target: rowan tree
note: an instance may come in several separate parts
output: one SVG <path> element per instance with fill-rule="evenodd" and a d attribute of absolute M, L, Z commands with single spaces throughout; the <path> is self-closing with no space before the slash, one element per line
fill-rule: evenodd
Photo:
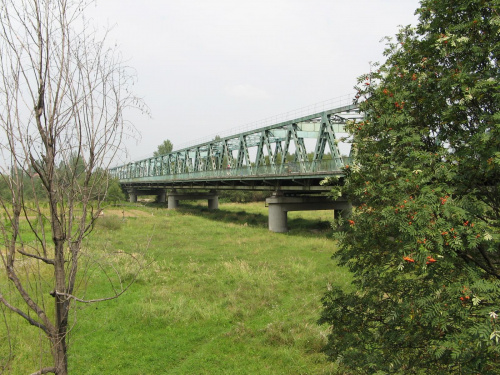
<path fill-rule="evenodd" d="M 83 299 L 78 285 L 86 285 L 79 275 L 84 239 L 89 235 L 106 199 L 110 179 L 107 171 L 120 147 L 124 129 L 123 110 L 132 107 L 140 108 L 142 103 L 127 90 L 133 78 L 121 61 L 119 53 L 114 48 L 108 48 L 104 38 L 85 21 L 83 13 L 89 2 L 74 0 L 0 0 L 0 161 L 2 190 L 8 189 L 8 194 L 0 194 L 0 234 L 2 241 L 0 283 L 0 301 L 7 309 L 23 318 L 28 323 L 41 330 L 50 343 L 52 363 L 40 357 L 37 374 L 53 373 L 61 375 L 67 373 L 67 336 L 72 323 L 69 313 L 76 302 L 96 302 Z M 103 299 L 114 298 L 123 292 L 125 285 L 115 285 L 114 294 Z"/>
<path fill-rule="evenodd" d="M 418 374 L 468 373 L 496 374 L 500 365 L 500 179 L 500 20 L 498 0 L 422 0 L 417 11 L 419 21 L 416 27 L 403 27 L 394 39 L 388 39 L 385 62 L 360 78 L 356 87 L 364 119 L 349 124 L 354 162 L 345 166 L 346 184 L 334 191 L 349 195 L 355 207 L 350 219 L 338 223 L 339 250 L 334 257 L 353 272 L 354 278 L 350 291 L 329 290 L 325 296 L 321 322 L 331 324 L 331 332 L 326 350 L 331 359 L 339 362 L 342 373 L 370 374 L 379 373 Z"/>

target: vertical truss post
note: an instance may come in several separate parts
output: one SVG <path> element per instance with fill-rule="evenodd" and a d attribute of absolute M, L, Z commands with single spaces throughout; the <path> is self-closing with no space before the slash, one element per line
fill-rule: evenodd
<path fill-rule="evenodd" d="M 157 176 L 161 176 L 162 172 L 162 156 L 160 156 L 156 158 L 156 168 L 157 170 L 155 174 Z"/>
<path fill-rule="evenodd" d="M 225 161 L 225 156 L 224 143 L 223 141 L 219 139 L 215 145 L 216 146 L 217 162 L 217 170 L 221 171 L 225 169 L 226 167 L 225 163 L 227 162 L 227 157 Z"/>
<path fill-rule="evenodd" d="M 299 163 L 300 169 L 301 172 L 305 172 L 305 164 L 307 157 L 306 153 L 305 146 L 303 139 L 298 137 L 297 131 L 298 125 L 294 123 L 291 128 L 291 136 L 294 141 L 296 147 L 295 154 L 295 160 Z"/>
<path fill-rule="evenodd" d="M 191 150 L 185 150 L 184 154 L 185 166 L 185 172 L 187 173 L 191 173 L 192 171 L 192 161 L 190 157 L 190 153 L 188 152 Z"/>
<path fill-rule="evenodd" d="M 180 152 L 177 153 L 178 157 L 178 169 L 177 173 L 185 173 L 186 165 L 186 161 L 184 155 Z"/>
<path fill-rule="evenodd" d="M 244 135 L 240 135 L 239 140 L 240 140 L 239 145 L 237 164 L 238 169 L 239 168 L 243 168 L 243 163 L 245 159 L 248 165 L 247 168 L 248 166 L 249 171 L 251 171 L 251 164 L 250 160 L 248 147 L 247 145 L 246 138 Z"/>
<path fill-rule="evenodd" d="M 283 173 L 283 168 L 287 163 L 287 157 L 291 140 L 291 130 L 289 127 L 287 130 L 285 141 L 285 145 L 283 151 L 282 171 Z M 284 172 L 289 172 L 288 170 Z"/>
<path fill-rule="evenodd" d="M 267 150 L 268 151 L 269 161 L 271 168 L 272 173 L 276 173 L 276 154 L 273 154 L 272 149 L 270 142 L 270 133 L 267 129 L 265 139 L 264 139 Z"/>
<path fill-rule="evenodd" d="M 170 168 L 170 174 L 172 174 L 172 175 L 176 173 L 176 162 L 175 155 L 173 154 L 169 154 L 170 158 L 169 160 L 170 160 L 169 166 Z"/>
<path fill-rule="evenodd" d="M 225 168 L 223 164 L 224 162 L 224 152 L 223 147 L 222 145 L 220 149 L 218 144 L 217 146 L 216 151 L 216 169 L 219 171 Z"/>
<path fill-rule="evenodd" d="M 214 156 L 212 150 L 211 144 L 210 143 L 207 147 L 207 153 L 204 165 L 204 171 L 211 171 L 215 170 L 215 163 Z"/>
<path fill-rule="evenodd" d="M 317 139 L 314 153 L 312 166 L 315 171 L 318 165 L 323 159 L 326 144 L 328 135 L 325 131 L 325 129 L 329 123 L 329 116 L 327 116 L 323 113 L 321 118 L 320 127 Z"/>
<path fill-rule="evenodd" d="M 202 163 L 200 151 L 199 147 L 196 147 L 195 154 L 195 158 L 194 167 L 196 172 L 198 172 L 202 170 Z"/>
<path fill-rule="evenodd" d="M 260 134 L 255 162 L 255 167 L 259 169 L 260 166 L 265 164 L 265 159 L 263 151 L 264 147 L 264 144 L 266 136 L 265 131 L 262 131 Z"/>
<path fill-rule="evenodd" d="M 336 141 L 335 133 L 333 129 L 334 117 L 333 119 L 330 115 L 329 120 L 325 129 L 326 131 L 328 141 L 331 153 L 332 153 L 332 158 L 334 161 L 337 169 L 340 170 L 344 165 L 342 158 L 337 146 Z M 339 118 L 340 121 L 345 122 L 343 119 Z"/>
<path fill-rule="evenodd" d="M 223 149 L 223 157 L 224 155 L 227 159 L 228 164 L 230 168 L 234 168 L 235 167 L 234 162 L 234 158 L 231 149 L 230 149 L 228 139 L 224 140 Z"/>
<path fill-rule="evenodd" d="M 212 171 L 216 171 L 218 168 L 217 169 L 218 155 L 217 151 L 215 148 L 215 144 L 211 143 L 210 145 L 209 143 L 209 149 L 211 153 L 211 159 L 210 157 L 211 165 L 211 169 Z"/>
<path fill-rule="evenodd" d="M 207 171 L 209 166 L 209 162 L 210 152 L 207 148 L 206 153 L 203 149 L 203 153 L 201 149 L 200 151 L 201 161 L 201 171 Z"/>
<path fill-rule="evenodd" d="M 178 173 L 179 169 L 179 160 L 178 153 L 175 153 L 173 157 L 174 157 L 173 174 L 174 174 Z"/>
<path fill-rule="evenodd" d="M 275 143 L 275 147 L 274 158 L 275 163 L 277 162 L 277 158 L 280 153 L 281 153 L 281 162 L 277 168 L 277 172 L 280 173 L 282 172 L 284 163 L 285 163 L 285 157 L 283 153 L 282 141 L 281 139 L 277 139 Z"/>
<path fill-rule="evenodd" d="M 159 167 L 159 171 L 160 175 L 165 175 L 165 157 L 163 154 L 159 159 L 160 164 Z"/>
<path fill-rule="evenodd" d="M 171 161 L 171 155 L 169 154 L 163 157 L 163 165 L 164 175 L 170 175 L 171 173 L 170 163 Z"/>

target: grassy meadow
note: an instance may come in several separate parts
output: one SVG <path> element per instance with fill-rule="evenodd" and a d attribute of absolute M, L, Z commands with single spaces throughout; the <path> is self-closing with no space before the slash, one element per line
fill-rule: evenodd
<path fill-rule="evenodd" d="M 218 211 L 210 211 L 205 207 L 192 202 L 173 212 L 162 206 L 137 204 L 107 209 L 86 244 L 86 250 L 81 262 L 82 278 L 79 288 L 79 297 L 90 299 L 111 295 L 120 281 L 125 285 L 132 280 L 140 264 L 144 267 L 129 290 L 118 299 L 94 304 L 77 304 L 71 319 L 72 327 L 69 340 L 69 371 L 74 374 L 334 374 L 335 365 L 327 362 L 321 350 L 326 341 L 327 327 L 316 325 L 322 307 L 320 300 L 327 287 L 345 287 L 349 281 L 349 274 L 330 259 L 336 247 L 330 236 L 331 211 L 289 212 L 290 233 L 284 234 L 270 233 L 267 228 L 267 210 L 262 203 L 235 204 L 221 203 Z M 48 348 L 40 331 L 2 308 L 0 322 L 0 368 L 7 374 L 27 374 L 35 371 L 40 364 L 50 364 Z M 5 275 L 1 273 L 3 289 Z M 120 280 L 113 271 L 119 271 Z"/>

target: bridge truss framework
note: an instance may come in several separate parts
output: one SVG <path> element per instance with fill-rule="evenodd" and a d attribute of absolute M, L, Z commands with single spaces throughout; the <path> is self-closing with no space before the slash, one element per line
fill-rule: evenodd
<path fill-rule="evenodd" d="M 136 200 L 138 195 L 158 195 L 160 201 L 165 201 L 169 190 L 168 198 L 169 206 L 177 207 L 176 196 L 186 200 L 186 194 L 177 193 L 177 189 L 208 189 L 212 208 L 218 207 L 213 198 L 216 190 L 236 189 L 271 190 L 274 196 L 267 200 L 274 212 L 282 211 L 278 224 L 271 226 L 271 208 L 269 226 L 272 231 L 286 231 L 286 211 L 297 210 L 300 202 L 293 205 L 281 203 L 280 196 L 302 194 L 315 194 L 331 190 L 328 186 L 321 186 L 320 181 L 327 177 L 335 176 L 342 177 L 343 166 L 350 162 L 350 155 L 342 155 L 342 151 L 350 151 L 343 140 L 346 135 L 344 128 L 347 121 L 359 119 L 363 117 L 355 103 L 315 113 L 291 120 L 222 138 L 217 137 L 211 141 L 174 151 L 168 154 L 149 158 L 119 166 L 110 170 L 111 175 L 119 179 L 121 186 L 128 190 L 132 202 Z M 304 198 L 304 209 L 333 208 L 325 199 L 325 205 L 307 203 L 308 199 Z M 346 201 L 338 202 L 337 207 L 345 209 Z"/>

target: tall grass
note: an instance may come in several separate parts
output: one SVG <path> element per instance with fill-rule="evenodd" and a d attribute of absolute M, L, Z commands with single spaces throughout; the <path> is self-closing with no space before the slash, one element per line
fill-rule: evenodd
<path fill-rule="evenodd" d="M 118 211 L 106 210 L 106 215 L 116 215 L 120 220 L 108 219 L 97 226 L 87 245 L 89 259 L 103 251 L 111 256 L 103 262 L 105 270 L 120 269 L 125 284 L 135 274 L 136 264 L 125 252 L 146 266 L 133 286 L 119 299 L 96 304 L 81 304 L 72 318 L 75 325 L 71 332 L 69 366 L 73 374 L 333 374 L 335 366 L 327 362 L 321 350 L 326 341 L 327 327 L 316 325 L 321 307 L 320 299 L 327 287 L 344 287 L 350 278 L 345 270 L 336 266 L 330 258 L 335 249 L 334 242 L 329 239 L 328 219 L 332 212 L 292 213 L 289 223 L 291 230 L 287 235 L 267 231 L 267 212 L 262 203 L 242 204 L 221 204 L 219 211 L 209 211 L 191 204 L 176 211 L 168 211 L 160 207 L 131 207 Z M 39 358 L 38 340 L 28 340 L 41 334 L 9 313 L 13 352 L 17 354 L 5 373 L 28 373 L 36 368 Z M 109 295 L 112 291 L 106 275 L 89 265 L 87 274 L 92 276 L 82 288 L 87 298 Z M 5 326 L 0 320 L 0 338 L 5 336 Z M 3 341 L 0 352 L 9 349 Z"/>

